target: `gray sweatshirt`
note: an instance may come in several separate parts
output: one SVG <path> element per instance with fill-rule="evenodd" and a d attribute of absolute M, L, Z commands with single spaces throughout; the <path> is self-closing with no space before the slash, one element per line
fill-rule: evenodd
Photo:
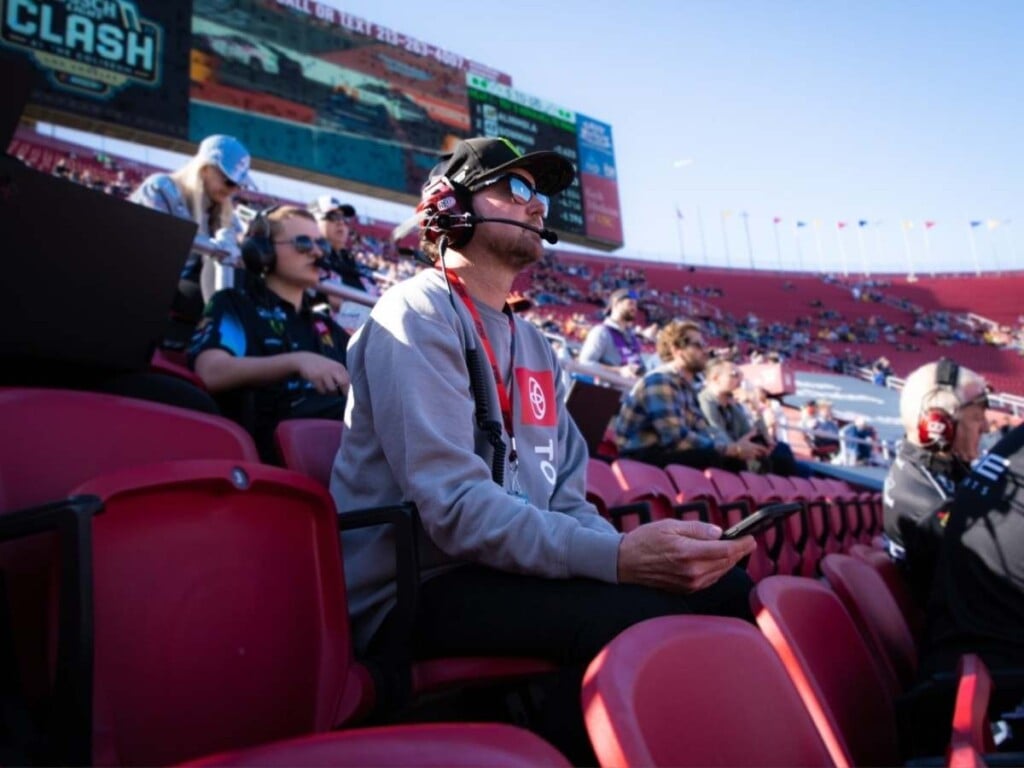
<path fill-rule="evenodd" d="M 467 345 L 479 349 L 489 401 L 489 420 L 502 421 L 496 386 L 470 315 L 457 292 L 451 301 L 441 273 L 429 269 L 387 291 L 350 343 L 347 357 L 351 383 L 345 418 L 346 429 L 332 473 L 331 491 L 340 512 L 410 500 L 417 506 L 422 527 L 420 538 L 420 576 L 423 581 L 467 562 L 507 571 L 553 578 L 586 577 L 615 583 L 620 536 L 585 499 L 586 445 L 563 404 L 565 394 L 556 358 L 544 336 L 526 321 L 515 319 L 515 361 L 511 361 L 511 334 L 506 314 L 477 304 L 506 386 L 512 381 L 513 425 L 519 457 L 518 479 L 524 498 L 510 494 L 511 473 L 505 461 L 505 489 L 492 482 L 491 449 L 483 432 L 477 428 L 465 352 Z M 388 525 L 344 533 L 342 537 L 347 585 L 357 650 L 362 653 L 395 601 L 395 557 L 393 533 Z"/>

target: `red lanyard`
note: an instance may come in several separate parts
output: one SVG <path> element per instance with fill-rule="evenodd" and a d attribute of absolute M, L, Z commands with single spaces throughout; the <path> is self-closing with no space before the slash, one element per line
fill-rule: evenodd
<path fill-rule="evenodd" d="M 508 459 L 514 467 L 517 463 L 516 443 L 514 434 L 511 395 L 514 379 L 514 373 L 506 389 L 496 357 L 480 315 L 461 278 L 455 273 L 445 270 L 447 278 L 452 287 L 458 294 L 472 316 L 477 333 L 481 340 L 492 371 L 499 397 L 499 401 L 506 431 L 510 437 L 511 448 Z M 510 331 L 510 357 L 514 361 L 515 352 L 515 326 L 511 311 L 506 304 L 503 310 L 508 320 Z"/>

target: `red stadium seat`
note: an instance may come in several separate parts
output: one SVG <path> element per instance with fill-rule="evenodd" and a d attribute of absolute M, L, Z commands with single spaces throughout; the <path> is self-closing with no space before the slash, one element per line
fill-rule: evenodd
<path fill-rule="evenodd" d="M 802 509 L 799 514 L 795 513 L 784 520 L 777 523 L 774 530 L 763 535 L 768 555 L 773 564 L 770 572 L 774 574 L 799 574 L 802 558 L 796 544 L 801 540 L 798 532 L 803 530 Z M 758 507 L 791 500 L 779 492 L 766 476 L 747 471 L 740 471 L 739 476 L 743 484 L 747 488 Z"/>
<path fill-rule="evenodd" d="M 855 544 L 849 550 L 850 555 L 867 563 L 879 574 L 906 620 L 916 643 L 921 641 L 925 627 L 925 613 L 915 600 L 909 586 L 896 565 L 885 551 L 869 545 Z"/>
<path fill-rule="evenodd" d="M 202 768 L 259 766 L 263 768 L 290 768 L 294 766 L 309 768 L 404 768 L 411 765 L 420 768 L 568 768 L 570 762 L 553 747 L 530 732 L 513 726 L 493 723 L 437 723 L 366 728 L 323 734 L 273 743 L 247 749 L 213 755 L 183 764 L 182 768 Z"/>
<path fill-rule="evenodd" d="M 50 389 L 0 388 L 0 419 L 5 437 L 0 443 L 0 531 L 9 512 L 63 499 L 74 486 L 100 473 L 152 461 L 195 458 L 259 461 L 253 440 L 245 431 L 227 419 L 152 402 L 95 393 Z M 15 648 L 25 696 L 32 703 L 46 696 L 51 687 L 45 655 L 52 617 L 49 611 L 49 568 L 58 556 L 56 536 L 48 533 L 0 544 L 0 565 L 5 577 Z"/>
<path fill-rule="evenodd" d="M 736 619 L 698 616 L 673 616 L 647 620 L 620 633 L 590 664 L 583 684 L 583 703 L 587 730 L 601 766 L 813 766 L 836 765 L 777 655 L 757 629 Z"/>
<path fill-rule="evenodd" d="M 275 430 L 275 443 L 284 466 L 312 478 L 324 487 L 329 488 L 332 469 L 341 441 L 345 423 L 337 420 L 321 419 L 292 419 L 280 422 Z"/>
<path fill-rule="evenodd" d="M 491 684 L 549 672 L 556 668 L 550 662 L 533 658 L 505 657 L 455 657 L 416 661 L 411 667 L 411 693 L 415 696 L 431 694 L 454 688 L 463 688 L 471 684 Z M 344 433 L 344 425 L 342 421 L 317 419 L 295 419 L 281 422 L 275 430 L 275 440 L 281 457 L 286 467 L 309 477 L 325 488 L 329 487 L 332 468 Z"/>
<path fill-rule="evenodd" d="M 894 765 L 901 762 L 896 723 L 895 705 L 887 682 L 872 657 L 872 653 L 838 597 L 826 586 L 816 580 L 801 577 L 775 576 L 763 580 L 755 586 L 751 599 L 758 624 L 783 661 L 831 754 L 837 763 L 851 765 Z"/>
<path fill-rule="evenodd" d="M 917 673 L 918 659 L 914 638 L 906 619 L 880 575 L 866 562 L 844 554 L 830 554 L 822 560 L 822 571 L 829 584 L 839 597 L 874 652 L 873 656 L 884 671 L 894 697 L 911 687 Z"/>
<path fill-rule="evenodd" d="M 722 513 L 719 507 L 719 500 L 717 491 L 703 471 L 687 466 L 675 464 L 666 465 L 664 470 L 676 492 L 676 499 L 681 502 L 702 502 L 707 505 L 709 513 L 709 521 L 721 527 L 723 524 Z"/>
<path fill-rule="evenodd" d="M 334 502 L 320 485 L 297 473 L 248 462 L 203 460 L 160 463 L 120 470 L 82 484 L 73 493 L 101 498 L 104 511 L 82 522 L 92 541 L 92 595 L 94 606 L 94 653 L 92 709 L 92 761 L 105 765 L 157 765 L 335 728 L 367 710 L 374 696 L 369 676 L 353 659 Z"/>
<path fill-rule="evenodd" d="M 663 469 L 653 465 L 630 459 L 617 459 L 612 465 L 612 470 L 619 484 L 623 489 L 622 502 L 633 502 L 646 501 L 651 505 L 651 520 L 674 518 L 679 519 L 691 519 L 708 521 L 710 517 L 708 504 L 700 500 L 682 502 L 678 497 L 678 492 Z"/>
<path fill-rule="evenodd" d="M 651 521 L 650 505 L 646 500 L 632 503 L 622 501 L 625 493 L 610 465 L 600 459 L 588 458 L 587 466 L 586 493 L 587 499 L 597 508 L 599 513 L 621 531 L 629 531 L 641 524 Z"/>

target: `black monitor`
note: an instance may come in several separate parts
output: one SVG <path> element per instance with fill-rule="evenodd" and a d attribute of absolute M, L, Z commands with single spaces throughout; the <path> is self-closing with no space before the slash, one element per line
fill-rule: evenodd
<path fill-rule="evenodd" d="M 146 370 L 156 343 L 164 335 L 182 267 L 188 255 L 197 228 L 193 222 L 164 214 L 28 168 L 5 155 L 0 158 L 0 225 L 4 292 L 0 304 L 0 364 L 5 382 L 15 383 L 33 368 L 72 374 L 70 366 L 110 373 Z"/>
<path fill-rule="evenodd" d="M 3 84 L 0 90 L 0 152 L 5 153 L 10 145 L 38 75 L 37 71 L 24 56 L 17 56 L 0 50 L 0 69 L 3 73 Z"/>

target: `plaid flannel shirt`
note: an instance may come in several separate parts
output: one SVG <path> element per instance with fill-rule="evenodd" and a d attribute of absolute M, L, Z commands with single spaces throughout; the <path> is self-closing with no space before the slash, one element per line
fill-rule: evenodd
<path fill-rule="evenodd" d="M 638 381 L 627 396 L 615 421 L 615 438 L 620 451 L 627 452 L 657 446 L 674 450 L 683 450 L 710 445 L 713 441 L 710 428 L 699 406 L 694 387 L 668 364 L 653 370 Z"/>

